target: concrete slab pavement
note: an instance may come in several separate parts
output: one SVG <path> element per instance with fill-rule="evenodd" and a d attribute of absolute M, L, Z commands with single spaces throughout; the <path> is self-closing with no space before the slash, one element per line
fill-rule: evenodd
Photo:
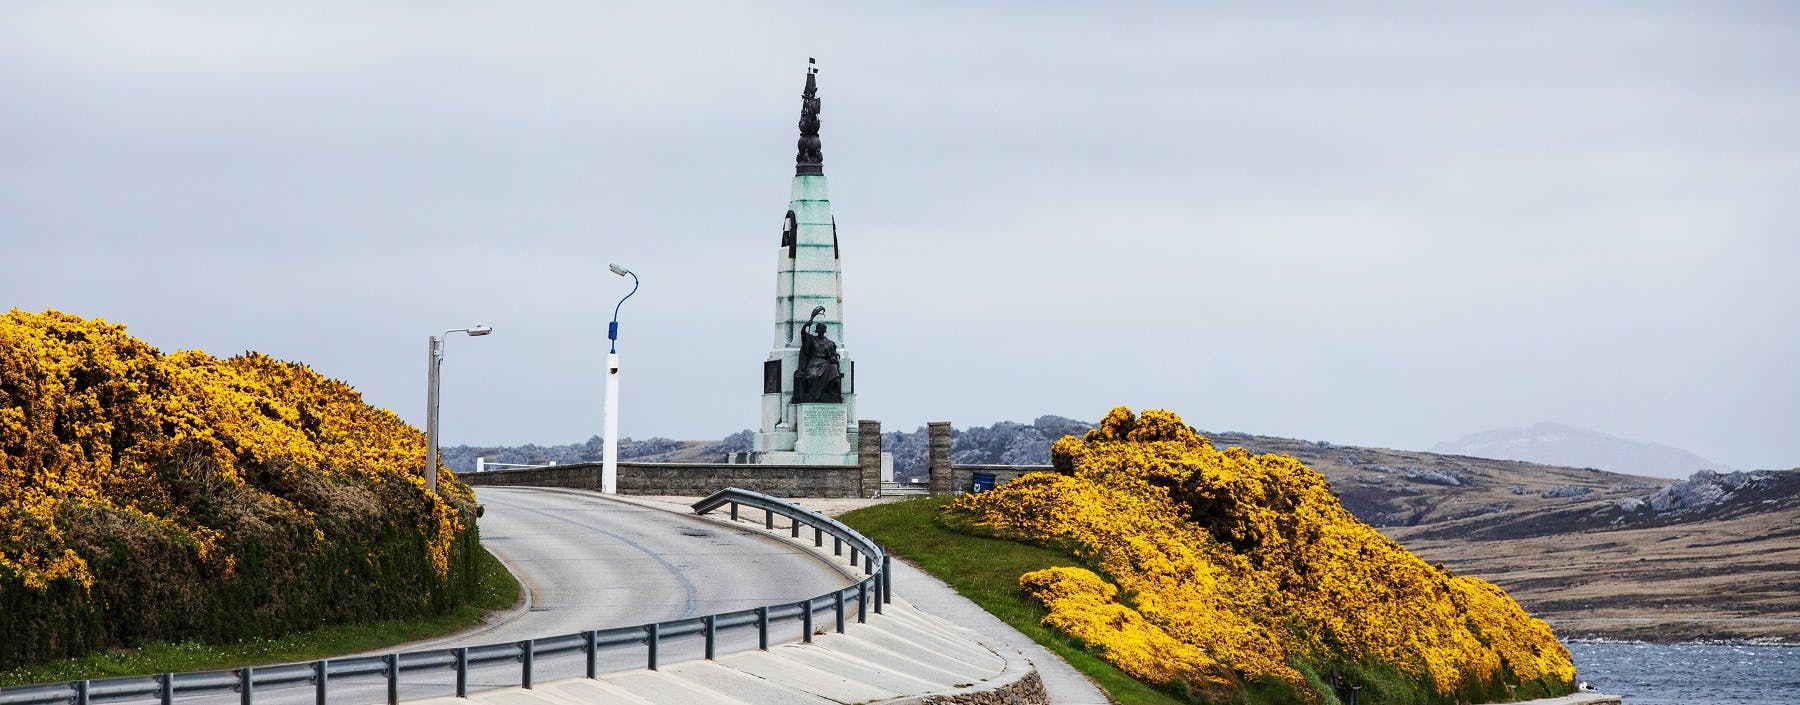
<path fill-rule="evenodd" d="M 893 563 L 893 583 L 897 601 L 903 599 L 920 612 L 972 631 L 976 642 L 983 643 L 997 651 L 1020 653 L 1036 667 L 1053 705 L 1107 705 L 1112 702 L 1098 686 L 1058 656 L 956 592 L 945 583 L 897 558 Z M 801 506 L 833 516 L 858 508 L 900 499 L 896 498 L 861 499 L 831 499 L 798 498 L 789 500 Z M 644 496 L 621 498 L 627 501 L 677 511 L 691 511 L 690 505 L 700 498 Z M 898 615 L 904 621 L 909 615 Z M 751 523 L 747 518 L 739 523 Z"/>
<path fill-rule="evenodd" d="M 946 584 L 912 566 L 896 560 L 893 565 L 894 592 L 923 612 L 976 632 L 992 643 L 1021 653 L 1036 666 L 1053 705 L 1108 705 L 1112 702 L 1100 688 L 1058 656 L 956 592 Z"/>
<path fill-rule="evenodd" d="M 597 679 L 576 678 L 539 684 L 533 689 L 511 688 L 473 693 L 467 700 L 445 697 L 411 702 L 427 705 L 464 705 L 469 701 L 491 705 L 578 705 L 621 702 L 642 705 L 839 705 L 854 703 L 908 703 L 924 697 L 945 696 L 988 690 L 1020 680 L 1033 673 L 1032 664 L 1016 652 L 1004 655 L 982 648 L 983 657 L 970 662 L 947 663 L 939 658 L 921 657 L 918 642 L 896 636 L 897 631 L 931 632 L 938 640 L 972 639 L 972 633 L 918 611 L 898 597 L 881 615 L 873 615 L 867 624 L 852 624 L 846 634 L 826 633 L 816 635 L 813 643 L 794 642 L 772 646 L 769 651 L 751 651 L 725 655 L 713 661 L 691 661 L 665 666 L 656 671 L 641 669 L 605 674 Z M 897 621 L 902 613 L 911 624 L 883 633 L 882 622 Z M 880 633 L 886 638 L 864 639 Z"/>

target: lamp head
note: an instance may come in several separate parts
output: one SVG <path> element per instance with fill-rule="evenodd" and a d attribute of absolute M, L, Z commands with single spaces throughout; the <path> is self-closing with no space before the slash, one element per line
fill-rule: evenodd
<path fill-rule="evenodd" d="M 623 276 L 630 274 L 629 270 L 616 264 L 609 264 L 610 271 L 616 275 Z"/>
<path fill-rule="evenodd" d="M 478 324 L 467 329 L 467 334 L 471 336 L 482 336 L 492 333 L 492 327 Z"/>

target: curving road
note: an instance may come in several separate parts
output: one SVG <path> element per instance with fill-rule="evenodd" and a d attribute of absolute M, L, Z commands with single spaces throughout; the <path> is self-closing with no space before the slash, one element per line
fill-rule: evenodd
<path fill-rule="evenodd" d="M 818 554 L 763 533 L 601 497 L 591 492 L 540 488 L 484 487 L 476 495 L 485 508 L 480 524 L 483 545 L 506 563 L 529 592 L 529 609 L 497 624 L 446 638 L 399 646 L 381 653 L 481 645 L 686 618 L 810 598 L 855 583 L 849 574 Z M 330 679 L 332 704 L 384 703 L 387 685 L 381 676 L 349 676 Z M 453 673 L 447 670 L 405 673 L 399 689 L 403 701 L 442 696 L 453 693 Z M 505 663 L 470 669 L 471 690 L 517 685 L 520 665 Z M 257 687 L 256 704 L 305 705 L 314 702 L 311 685 Z M 581 654 L 538 659 L 534 672 L 538 681 L 579 676 L 585 667 Z M 607 649 L 600 658 L 600 670 L 609 672 L 643 667 L 643 646 Z M 697 636 L 664 643 L 665 664 L 700 657 Z M 182 705 L 226 705 L 239 702 L 236 693 L 178 697 Z M 755 647 L 753 631 L 720 636 L 720 652 Z M 785 634 L 776 641 L 798 638 L 798 634 Z"/>
<path fill-rule="evenodd" d="M 480 524 L 483 545 L 508 565 L 530 593 L 531 610 L 513 620 L 491 628 L 405 648 L 432 648 L 475 645 L 684 618 L 812 597 L 854 583 L 845 573 L 811 553 L 752 530 L 731 528 L 695 518 L 603 498 L 588 491 L 482 486 L 476 496 L 485 509 Z"/>

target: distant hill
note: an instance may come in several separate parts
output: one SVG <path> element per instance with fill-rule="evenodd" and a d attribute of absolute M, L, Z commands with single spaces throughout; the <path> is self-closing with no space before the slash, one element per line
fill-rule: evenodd
<path fill-rule="evenodd" d="M 1624 439 L 1594 431 L 1553 423 L 1538 423 L 1528 427 L 1501 428 L 1472 434 L 1453 441 L 1440 443 L 1429 450 L 1434 453 L 1531 462 L 1571 467 L 1587 467 L 1628 474 L 1675 478 L 1684 477 L 1698 470 L 1732 470 L 1729 466 L 1708 460 L 1688 451 L 1662 444 Z"/>
<path fill-rule="evenodd" d="M 602 462 L 604 443 L 600 436 L 594 435 L 584 442 L 545 446 L 530 444 L 515 446 L 478 446 L 460 445 L 442 448 L 443 463 L 456 473 L 474 472 L 477 457 L 488 463 L 538 465 Z M 618 456 L 620 460 L 643 462 L 722 462 L 726 454 L 751 450 L 751 431 L 745 429 L 718 441 L 681 441 L 658 437 L 641 440 L 622 438 L 619 443 Z"/>

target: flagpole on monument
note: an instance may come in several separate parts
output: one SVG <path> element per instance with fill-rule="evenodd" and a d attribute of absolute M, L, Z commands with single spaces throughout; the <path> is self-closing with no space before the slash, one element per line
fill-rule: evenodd
<path fill-rule="evenodd" d="M 639 282 L 635 273 L 616 264 L 609 264 L 610 271 L 619 276 L 630 276 L 633 281 L 633 289 L 617 303 L 609 329 L 610 348 L 607 360 L 607 371 L 604 403 L 605 407 L 603 464 L 601 482 L 602 494 L 617 494 L 618 379 L 619 365 L 616 344 L 618 333 L 618 315 L 623 303 L 637 291 Z"/>

